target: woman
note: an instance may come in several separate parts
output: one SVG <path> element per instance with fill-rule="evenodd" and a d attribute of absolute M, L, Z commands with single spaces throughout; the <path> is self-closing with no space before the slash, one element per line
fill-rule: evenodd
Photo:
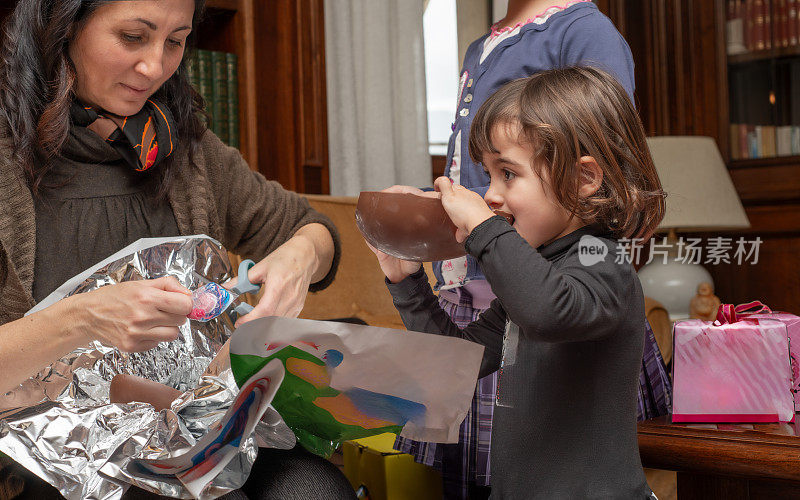
<path fill-rule="evenodd" d="M 225 146 L 199 119 L 204 103 L 186 80 L 185 58 L 205 0 L 21 0 L 7 22 L 0 60 L 0 365 L 4 372 L 0 390 L 5 392 L 75 348 L 95 338 L 126 351 L 143 351 L 175 338 L 191 307 L 190 293 L 171 278 L 121 284 L 70 297 L 23 319 L 23 313 L 70 277 L 141 237 L 208 234 L 236 253 L 261 260 L 247 274 L 252 282 L 263 283 L 265 292 L 257 307 L 239 323 L 269 315 L 297 316 L 308 291 L 326 287 L 334 277 L 340 248 L 335 228 L 328 219 L 312 210 L 304 199 L 251 171 L 236 150 Z M 327 467 L 302 454 L 306 467 Z M 268 451 L 280 465 L 282 452 Z M 286 454 L 296 461 L 298 450 Z M 333 483 L 344 478 L 328 475 Z"/>

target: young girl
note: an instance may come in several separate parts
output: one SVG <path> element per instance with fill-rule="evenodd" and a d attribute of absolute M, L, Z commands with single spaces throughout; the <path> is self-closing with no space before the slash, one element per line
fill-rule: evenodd
<path fill-rule="evenodd" d="M 584 65 L 604 69 L 618 79 L 632 100 L 634 91 L 634 67 L 630 49 L 610 20 L 591 2 L 584 0 L 509 0 L 505 17 L 470 45 L 464 57 L 455 119 L 449 144 L 445 174 L 455 183 L 484 196 L 490 179 L 481 166 L 470 158 L 467 150 L 469 133 L 476 112 L 487 98 L 509 81 L 558 67 Z M 478 381 L 472 406 L 460 429 L 460 439 L 458 444 L 421 443 L 398 437 L 395 447 L 414 456 L 417 461 L 438 468 L 442 473 L 445 499 L 488 498 L 490 440 L 497 375 L 491 374 Z M 461 327 L 478 318 L 495 297 L 476 260 L 469 256 L 433 264 L 440 304 L 453 321 Z M 668 378 L 654 337 L 646 324 L 644 364 L 640 371 L 639 418 L 650 418 L 666 413 L 670 391 Z"/>
<path fill-rule="evenodd" d="M 652 495 L 641 468 L 636 437 L 637 390 L 645 330 L 643 295 L 633 266 L 619 256 L 616 238 L 649 238 L 664 214 L 663 192 L 646 144 L 643 126 L 623 87 L 610 75 L 598 69 L 575 67 L 548 71 L 507 84 L 480 107 L 470 130 L 469 149 L 474 161 L 484 166 L 492 180 L 484 198 L 442 177 L 434 183 L 468 253 L 476 258 L 497 297 L 486 312 L 462 330 L 440 308 L 418 263 L 401 261 L 375 250 L 395 303 L 408 329 L 465 338 L 486 346 L 481 375 L 500 370 L 492 434 L 491 470 L 493 498 L 646 498 Z"/>

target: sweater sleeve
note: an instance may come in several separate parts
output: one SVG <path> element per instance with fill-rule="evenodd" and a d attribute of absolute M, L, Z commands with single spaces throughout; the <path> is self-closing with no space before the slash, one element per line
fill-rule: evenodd
<path fill-rule="evenodd" d="M 337 229 L 327 217 L 312 209 L 305 198 L 284 188 L 277 182 L 268 180 L 261 174 L 251 170 L 237 149 L 225 145 L 213 133 L 207 133 L 202 142 L 204 150 L 212 150 L 205 158 L 218 158 L 218 165 L 207 164 L 208 174 L 212 186 L 223 234 L 223 244 L 237 254 L 260 259 L 266 256 L 294 235 L 302 226 L 317 222 L 327 228 L 333 239 L 335 251 L 331 268 L 324 278 L 310 286 L 311 291 L 322 290 L 332 282 L 340 260 L 341 244 Z"/>
<path fill-rule="evenodd" d="M 561 45 L 561 67 L 578 66 L 577 65 L 594 67 L 611 73 L 622 85 L 633 102 L 635 85 L 634 74 L 634 64 L 630 48 L 622 36 L 608 18 L 598 11 L 587 9 L 589 13 L 576 18 L 566 29 Z"/>
<path fill-rule="evenodd" d="M 604 261 L 582 266 L 578 257 L 579 242 L 565 252 L 573 252 L 563 258 L 559 266 L 554 265 L 528 244 L 503 217 L 492 217 L 474 229 L 465 243 L 468 252 L 476 258 L 510 320 L 519 326 L 522 335 L 530 336 L 533 340 L 552 343 L 594 340 L 614 332 L 622 319 L 618 311 L 627 311 L 631 306 L 625 302 L 638 295 L 635 289 L 638 280 L 631 265 L 615 263 L 616 248 L 605 240 L 597 238 L 592 239 L 610 248 Z"/>
<path fill-rule="evenodd" d="M 439 305 L 437 297 L 433 293 L 424 270 L 421 270 L 396 284 L 386 281 L 387 286 L 392 296 L 394 304 L 408 330 L 462 338 L 485 346 L 479 377 L 482 377 L 499 369 L 501 358 L 506 316 L 499 302 L 495 300 L 490 307 L 474 322 L 461 329 L 453 322 Z"/>

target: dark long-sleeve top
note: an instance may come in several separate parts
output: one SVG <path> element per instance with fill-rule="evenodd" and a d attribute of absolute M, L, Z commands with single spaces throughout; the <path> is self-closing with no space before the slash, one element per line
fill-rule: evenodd
<path fill-rule="evenodd" d="M 441 309 L 422 271 L 388 287 L 407 329 L 468 339 L 486 346 L 480 376 L 500 369 L 507 320 L 520 328 L 514 365 L 501 369 L 498 389 L 502 401 L 513 402 L 513 408 L 498 405 L 494 411 L 491 458 L 492 498 L 646 498 L 651 492 L 644 477 L 639 457 L 636 429 L 637 384 L 643 349 L 644 304 L 641 286 L 631 264 L 618 258 L 617 242 L 593 226 L 585 227 L 535 250 L 501 217 L 493 217 L 475 228 L 465 243 L 468 253 L 477 259 L 497 297 L 489 309 L 465 329 L 459 329 Z M 580 249 L 606 247 L 605 259 L 592 264 L 590 252 Z"/>

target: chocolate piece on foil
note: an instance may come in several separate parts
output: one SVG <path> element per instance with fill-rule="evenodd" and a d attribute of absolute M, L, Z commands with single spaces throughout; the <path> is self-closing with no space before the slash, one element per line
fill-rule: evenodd
<path fill-rule="evenodd" d="M 109 398 L 111 403 L 119 403 L 140 402 L 149 403 L 158 411 L 166 408 L 170 408 L 172 402 L 183 393 L 182 392 L 166 385 L 155 382 L 145 378 L 127 374 L 118 374 L 112 378 L 109 391 Z"/>
<path fill-rule="evenodd" d="M 508 222 L 509 224 L 513 225 L 514 221 L 514 219 L 513 215 L 507 212 L 505 212 L 501 210 L 493 210 L 494 214 L 497 215 L 504 217 Z"/>
<path fill-rule="evenodd" d="M 387 254 L 403 260 L 426 262 L 450 259 L 467 254 L 463 245 L 455 239 L 456 228 L 445 211 L 439 198 L 421 196 L 408 193 L 360 192 L 356 212 L 356 223 L 364 238 L 374 247 Z"/>

